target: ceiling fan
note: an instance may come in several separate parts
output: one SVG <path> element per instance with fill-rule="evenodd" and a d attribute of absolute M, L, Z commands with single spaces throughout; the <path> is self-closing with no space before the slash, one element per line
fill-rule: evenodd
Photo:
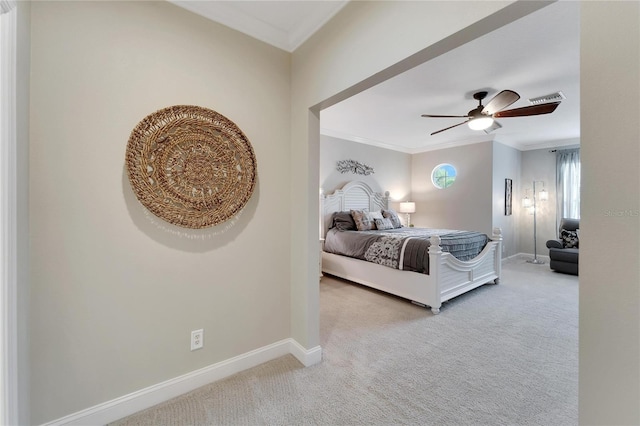
<path fill-rule="evenodd" d="M 519 94 L 511 90 L 503 90 L 491 99 L 486 106 L 482 106 L 482 100 L 487 96 L 488 92 L 484 91 L 477 92 L 473 96 L 479 103 L 478 107 L 468 112 L 468 115 L 442 115 L 422 114 L 422 117 L 437 118 L 467 118 L 467 120 L 462 122 L 431 133 L 431 136 L 467 123 L 470 128 L 474 130 L 484 130 L 488 133 L 492 130 L 503 127 L 494 120 L 495 118 L 518 117 L 552 113 L 561 102 L 552 102 L 507 110 L 503 109 L 516 102 L 520 98 Z"/>

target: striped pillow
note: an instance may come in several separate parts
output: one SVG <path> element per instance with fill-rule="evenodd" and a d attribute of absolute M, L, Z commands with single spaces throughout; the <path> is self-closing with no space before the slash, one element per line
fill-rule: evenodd
<path fill-rule="evenodd" d="M 390 209 L 388 210 L 382 210 L 382 213 L 384 217 L 390 220 L 393 226 L 393 228 L 401 228 L 402 224 L 397 214 L 394 210 Z"/>
<path fill-rule="evenodd" d="M 386 218 L 382 218 L 384 219 L 375 219 L 375 223 L 377 230 L 382 230 L 395 229 L 391 220 Z"/>

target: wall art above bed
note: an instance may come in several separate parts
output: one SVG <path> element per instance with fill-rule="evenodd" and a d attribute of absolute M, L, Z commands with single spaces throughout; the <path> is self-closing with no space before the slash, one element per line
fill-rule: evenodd
<path fill-rule="evenodd" d="M 343 174 L 346 173 L 351 173 L 359 175 L 367 175 L 374 174 L 374 170 L 373 167 L 367 165 L 351 159 L 346 160 L 342 160 L 337 162 L 336 170 Z"/>
<path fill-rule="evenodd" d="M 131 132 L 126 151 L 126 166 L 129 180 L 138 200 L 152 213 L 168 222 L 181 227 L 197 229 L 217 225 L 237 215 L 251 197 L 257 178 L 257 165 L 253 149 L 248 139 L 234 123 L 215 111 L 198 106 L 178 105 L 165 108 L 148 115 Z"/>

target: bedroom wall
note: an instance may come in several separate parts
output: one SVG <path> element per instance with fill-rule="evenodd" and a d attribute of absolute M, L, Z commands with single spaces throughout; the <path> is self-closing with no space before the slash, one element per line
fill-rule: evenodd
<path fill-rule="evenodd" d="M 411 215 L 412 222 L 419 227 L 477 230 L 491 235 L 493 219 L 492 215 L 493 177 L 492 171 L 493 155 L 492 141 L 420 153 L 412 155 L 412 197 L 416 204 L 416 213 Z M 449 163 L 457 169 L 457 176 L 453 185 L 445 189 L 438 189 L 432 184 L 431 177 L 432 170 L 441 163 Z"/>
<path fill-rule="evenodd" d="M 320 134 L 320 186 L 327 195 L 350 181 L 357 180 L 365 182 L 374 190 L 382 193 L 390 191 L 390 208 L 397 208 L 399 202 L 409 198 L 411 187 L 411 155 L 409 154 L 346 140 Z M 351 173 L 341 173 L 335 168 L 338 161 L 351 159 L 373 167 L 374 173 L 368 176 L 358 175 Z"/>
<path fill-rule="evenodd" d="M 492 212 L 493 220 L 492 227 L 497 227 L 501 228 L 503 237 L 502 252 L 502 257 L 507 257 L 512 256 L 518 253 L 519 242 L 520 238 L 519 228 L 521 204 L 519 201 L 521 197 L 520 193 L 521 177 L 520 179 L 521 167 L 521 151 L 493 140 L 493 172 L 492 187 L 493 195 Z M 505 215 L 505 181 L 506 177 L 512 179 L 512 215 Z"/>
<path fill-rule="evenodd" d="M 292 324 L 292 336 L 308 348 L 319 344 L 318 277 L 318 223 L 319 201 L 318 193 L 319 171 L 319 110 L 328 106 L 451 48 L 458 43 L 463 43 L 485 33 L 501 23 L 513 20 L 525 9 L 539 7 L 534 3 L 521 2 L 501 15 L 441 43 L 434 49 L 427 48 L 443 39 L 510 5 L 512 1 L 474 2 L 471 8 L 467 2 L 350 2 L 330 21 L 292 54 L 292 175 L 291 196 L 296 204 L 296 213 L 292 218 Z"/>
<path fill-rule="evenodd" d="M 518 211 L 519 221 L 519 241 L 518 252 L 533 256 L 534 251 L 533 228 L 533 215 L 522 207 L 522 198 L 527 194 L 532 199 L 533 180 L 536 180 L 536 192 L 540 191 L 542 182 L 544 182 L 544 187 L 549 193 L 548 201 L 537 201 L 536 226 L 537 255 L 549 256 L 546 246 L 546 241 L 557 237 L 556 224 L 556 193 L 555 189 L 556 171 L 556 155 L 550 148 L 522 151 L 520 182 L 519 186 L 520 196 L 517 201 L 519 205 Z"/>
<path fill-rule="evenodd" d="M 580 424 L 623 425 L 640 425 L 640 306 L 640 143 L 640 127 L 637 122 L 640 115 L 640 2 L 581 2 L 581 201 L 579 363 Z M 622 250 L 611 249 L 612 242 Z"/>
<path fill-rule="evenodd" d="M 290 337 L 290 287 L 288 275 L 273 272 L 290 270 L 290 241 L 280 225 L 290 223 L 290 54 L 195 15 L 167 2 L 32 2 L 30 195 L 31 255 L 31 424 L 41 424 Z M 200 105 L 217 111 L 235 122 L 251 141 L 257 158 L 258 182 L 252 197 L 232 227 L 229 222 L 207 230 L 192 231 L 170 225 L 147 213 L 131 190 L 124 168 L 125 149 L 131 131 L 141 119 L 160 108 L 178 104 Z M 204 328 L 204 349 L 189 351 L 190 330 Z"/>

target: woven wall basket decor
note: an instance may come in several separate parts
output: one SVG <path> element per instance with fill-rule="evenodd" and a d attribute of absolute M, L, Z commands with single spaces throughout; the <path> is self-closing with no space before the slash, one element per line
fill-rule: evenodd
<path fill-rule="evenodd" d="M 162 109 L 145 117 L 131 132 L 126 151 L 126 167 L 130 183 L 138 199 L 149 211 L 168 222 L 181 227 L 197 229 L 213 226 L 228 220 L 240 212 L 252 195 L 257 177 L 256 159 L 250 142 L 239 128 L 231 121 L 217 112 L 198 106 L 179 105 Z"/>

